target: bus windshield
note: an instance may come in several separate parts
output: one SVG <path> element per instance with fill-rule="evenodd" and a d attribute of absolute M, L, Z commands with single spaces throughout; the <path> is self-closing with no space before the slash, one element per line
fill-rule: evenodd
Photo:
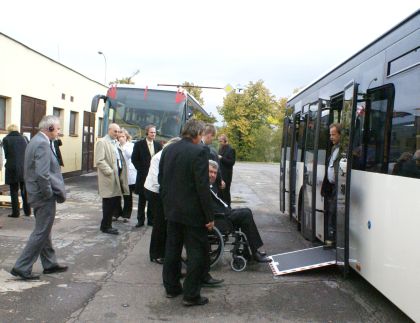
<path fill-rule="evenodd" d="M 100 135 L 106 135 L 109 122 L 114 122 L 128 131 L 135 141 L 144 136 L 144 130 L 147 125 L 153 124 L 156 128 L 158 139 L 165 141 L 173 137 L 179 136 L 183 125 L 194 114 L 201 114 L 208 117 L 207 113 L 194 97 L 187 92 L 179 90 L 160 90 L 134 87 L 129 85 L 124 85 L 119 84 L 111 86 L 108 90 L 107 95 L 97 95 L 93 97 L 92 102 L 91 111 L 96 112 L 98 108 L 100 99 L 104 101 L 103 123 L 101 127 Z"/>

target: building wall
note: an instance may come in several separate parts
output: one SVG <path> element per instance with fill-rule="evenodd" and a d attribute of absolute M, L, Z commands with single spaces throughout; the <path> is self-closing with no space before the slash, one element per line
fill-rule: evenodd
<path fill-rule="evenodd" d="M 84 111 L 90 111 L 91 98 L 97 94 L 105 94 L 107 88 L 103 85 L 86 77 L 75 71 L 47 57 L 0 33 L 0 97 L 6 98 L 6 108 L 5 125 L 13 123 L 21 127 L 21 96 L 24 95 L 46 101 L 46 114 L 53 114 L 53 107 L 63 109 L 61 117 L 62 121 L 61 127 L 63 136 L 61 138 L 63 145 L 61 149 L 64 161 L 63 173 L 76 172 L 81 170 L 82 160 L 82 147 L 83 119 Z M 76 135 L 69 135 L 70 117 L 70 111 L 78 112 L 78 116 L 76 124 Z M 95 118 L 95 142 L 98 134 L 98 118 L 103 116 L 100 108 Z M 8 133 L 4 129 L 0 129 L 0 140 Z M 4 168 L 0 176 L 0 184 L 4 184 Z M 70 101 L 73 96 L 73 102 Z"/>

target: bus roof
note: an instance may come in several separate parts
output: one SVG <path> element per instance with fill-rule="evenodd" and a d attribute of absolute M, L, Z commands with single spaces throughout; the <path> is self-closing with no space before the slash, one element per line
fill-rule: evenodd
<path fill-rule="evenodd" d="M 419 9 L 385 33 L 364 47 L 349 58 L 342 63 L 336 66 L 326 73 L 302 89 L 297 93 L 293 95 L 289 98 L 287 102 L 288 104 L 309 89 L 327 77 L 340 68 L 344 66 L 356 57 L 371 47 L 375 44 L 379 42 L 392 33 L 398 29 L 409 21 L 419 16 L 420 18 L 420 9 Z"/>

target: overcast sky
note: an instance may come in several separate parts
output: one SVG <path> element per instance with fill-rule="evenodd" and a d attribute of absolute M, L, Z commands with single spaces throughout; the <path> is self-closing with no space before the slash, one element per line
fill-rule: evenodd
<path fill-rule="evenodd" d="M 161 0 L 139 1 L 118 0 L 114 1 L 96 0 L 74 1 L 44 0 L 7 0 L 1 5 L 0 31 L 39 52 L 99 82 L 105 82 L 105 60 L 97 51 L 102 51 L 107 59 L 106 82 L 132 75 L 137 69 L 141 72 L 133 79 L 137 85 L 155 88 L 158 83 L 178 84 L 187 81 L 203 86 L 224 87 L 228 84 L 245 86 L 251 81 L 263 80 L 266 86 L 277 98 L 290 96 L 295 88 L 305 86 L 380 36 L 419 8 L 416 0 L 324 0 L 272 0 L 228 0 L 194 1 L 190 0 L 168 1 Z M 221 90 L 204 90 L 205 109 L 216 115 L 216 106 L 222 105 L 225 92 Z"/>

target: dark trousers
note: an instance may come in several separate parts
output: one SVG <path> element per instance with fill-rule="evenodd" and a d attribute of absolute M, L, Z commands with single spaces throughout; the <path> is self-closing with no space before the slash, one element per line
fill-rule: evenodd
<path fill-rule="evenodd" d="M 208 243 L 207 230 L 204 225 L 201 227 L 194 227 L 170 221 L 167 222 L 167 234 L 165 260 L 163 267 L 163 283 L 167 293 L 178 293 L 183 290 L 185 300 L 194 300 L 200 297 L 202 278 L 207 273 L 209 259 L 208 255 L 209 249 Z M 182 288 L 180 283 L 181 273 L 181 256 L 183 245 L 185 245 L 187 256 L 187 272 Z"/>
<path fill-rule="evenodd" d="M 100 228 L 102 231 L 105 230 L 112 228 L 112 218 L 120 216 L 121 212 L 122 212 L 121 203 L 121 199 L 120 195 L 115 197 L 107 198 L 103 198 L 102 201 L 103 219 L 102 219 Z"/>
<path fill-rule="evenodd" d="M 231 184 L 231 180 L 225 180 L 225 185 L 226 185 L 224 189 L 223 190 L 219 190 L 218 196 L 229 206 L 231 206 L 231 196 L 230 192 Z"/>
<path fill-rule="evenodd" d="M 334 184 L 328 184 L 331 186 L 327 193 L 324 197 L 324 226 L 325 240 L 335 241 L 336 223 L 337 200 L 337 193 L 336 188 Z"/>
<path fill-rule="evenodd" d="M 145 220 L 145 210 L 147 202 L 144 186 L 144 180 L 140 183 L 139 183 L 138 187 L 140 187 L 138 194 L 138 212 L 137 219 L 139 224 L 144 224 Z M 148 206 L 147 211 L 147 220 L 149 225 L 153 225 L 153 220 L 150 208 Z"/>
<path fill-rule="evenodd" d="M 27 201 L 27 195 L 25 186 L 24 182 L 19 182 L 17 183 L 13 183 L 9 184 L 12 208 L 12 214 L 16 216 L 20 215 L 19 206 L 18 193 L 20 187 L 23 206 L 24 214 L 28 216 L 31 214 L 31 210 L 29 205 Z"/>
<path fill-rule="evenodd" d="M 131 218 L 131 216 L 133 205 L 133 192 L 135 188 L 135 184 L 131 184 L 133 185 L 129 185 L 129 195 L 125 195 L 123 196 L 124 204 L 122 212 L 122 217 L 127 219 Z"/>
<path fill-rule="evenodd" d="M 259 248 L 263 246 L 263 243 L 257 227 L 253 218 L 252 211 L 248 208 L 240 208 L 236 209 L 232 209 L 229 215 L 229 219 L 231 220 L 235 227 L 240 228 L 242 232 L 246 235 L 252 253 L 255 253 Z"/>
<path fill-rule="evenodd" d="M 164 258 L 165 256 L 166 233 L 167 229 L 167 222 L 164 216 L 163 205 L 161 199 L 160 194 L 145 189 L 145 192 L 148 203 L 148 208 L 150 208 L 153 219 L 153 227 L 151 235 L 150 246 L 149 251 L 150 259 Z"/>

